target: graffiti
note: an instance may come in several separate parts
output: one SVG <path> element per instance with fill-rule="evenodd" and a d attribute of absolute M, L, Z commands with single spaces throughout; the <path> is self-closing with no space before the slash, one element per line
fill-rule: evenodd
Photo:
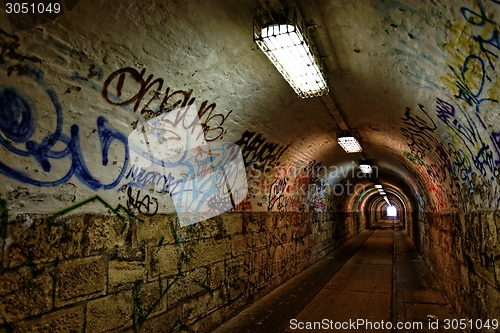
<path fill-rule="evenodd" d="M 7 201 L 0 198 L 0 237 L 3 241 L 6 238 L 7 234 L 8 212 L 8 205 Z"/>
<path fill-rule="evenodd" d="M 437 98 L 436 100 L 437 106 L 436 106 L 438 117 L 455 136 L 452 138 L 456 144 L 464 148 L 472 159 L 474 166 L 481 172 L 482 176 L 486 176 L 488 171 L 492 173 L 496 173 L 496 164 L 489 146 L 482 138 L 476 124 L 468 113 L 459 106 L 455 107 L 449 103 Z M 453 148 L 450 143 L 450 147 L 454 152 L 455 156 L 463 154 L 462 148 Z M 461 119 L 465 119 L 465 123 L 458 118 L 457 109 L 460 113 Z"/>
<path fill-rule="evenodd" d="M 426 151 L 430 150 L 435 140 L 433 133 L 437 128 L 435 123 L 424 109 L 423 105 L 419 104 L 420 109 L 425 115 L 427 119 L 424 119 L 419 116 L 412 116 L 410 108 L 406 108 L 404 118 L 401 118 L 407 126 L 401 128 L 404 137 L 409 141 L 408 146 L 410 149 L 411 153 L 420 158 L 425 157 Z M 432 125 L 428 124 L 426 120 L 429 120 Z"/>
<path fill-rule="evenodd" d="M 271 211 L 276 203 L 279 202 L 278 209 L 280 211 L 284 211 L 285 205 L 280 199 L 284 197 L 288 182 L 289 178 L 288 170 L 284 167 L 280 166 L 275 173 L 275 178 L 271 184 L 270 189 L 268 203 L 268 211 Z"/>
<path fill-rule="evenodd" d="M 484 34 L 480 34 L 473 36 L 474 41 L 479 42 L 480 49 L 488 61 L 492 69 L 495 69 L 492 57 L 498 59 L 497 51 L 500 51 L 500 37 L 497 29 L 498 23 L 489 18 L 487 14 L 482 0 L 476 0 L 476 4 L 479 9 L 479 13 L 471 8 L 461 7 L 460 11 L 464 19 L 473 26 L 482 27 L 489 25 L 491 26 L 491 36 L 487 39 L 483 38 Z M 500 1 L 492 0 L 493 3 L 500 4 Z"/>
<path fill-rule="evenodd" d="M 389 34 L 395 33 L 402 36 L 398 39 L 398 43 L 394 50 L 396 56 L 396 63 L 401 74 L 405 76 L 407 82 L 419 88 L 434 91 L 439 88 L 436 78 L 439 71 L 439 62 L 445 56 L 437 46 L 440 42 L 431 40 L 430 41 L 428 36 L 422 38 L 418 36 L 418 32 L 422 31 L 428 22 L 440 22 L 435 25 L 440 28 L 443 19 L 440 11 L 435 9 L 431 6 L 427 6 L 422 10 L 410 7 L 409 5 L 399 1 L 385 1 L 377 2 L 374 7 L 378 14 L 390 27 L 385 32 Z M 402 13 L 407 13 L 413 17 L 420 18 L 408 24 L 406 20 L 402 20 L 396 13 Z"/>
<path fill-rule="evenodd" d="M 96 195 L 66 208 L 55 213 L 48 217 L 48 221 L 52 221 L 59 217 L 67 214 L 83 206 L 87 205 L 91 203 L 98 202 L 122 220 L 126 220 L 127 216 L 138 220 L 144 222 L 142 219 L 137 216 L 131 211 L 125 207 L 119 204 L 115 207 L 113 207 L 106 201 L 102 198 L 100 196 Z"/>
<path fill-rule="evenodd" d="M 13 72 L 17 72 L 20 76 L 28 72 L 27 68 L 21 64 L 26 60 L 35 63 L 42 63 L 42 60 L 36 57 L 27 55 L 22 53 L 19 49 L 20 45 L 19 41 L 19 37 L 13 34 L 9 34 L 0 28 L 0 64 L 6 64 L 8 59 L 15 62 L 15 65 L 10 65 L 7 69 L 7 75 L 10 76 Z"/>
<path fill-rule="evenodd" d="M 76 59 L 75 64 L 80 67 L 82 67 L 81 72 L 74 70 L 71 75 L 71 78 L 81 84 L 84 84 L 90 87 L 96 91 L 101 92 L 101 88 L 99 83 L 91 81 L 94 79 L 101 82 L 104 77 L 104 71 L 99 65 L 95 63 L 93 59 L 84 52 L 75 49 L 68 45 L 61 43 L 55 43 L 54 47 L 60 54 Z M 72 89 L 68 88 L 65 93 L 71 93 Z M 80 87 L 75 87 L 76 90 L 79 91 Z M 87 72 L 84 74 L 85 70 Z"/>
<path fill-rule="evenodd" d="M 175 128 L 178 124 L 182 124 L 185 130 L 193 130 L 200 121 L 206 141 L 213 141 L 222 138 L 226 132 L 222 126 L 232 112 L 232 110 L 225 115 L 215 112 L 216 103 L 209 104 L 207 100 L 203 101 L 199 107 L 197 114 L 199 118 L 191 121 L 187 119 L 186 115 L 196 100 L 192 95 L 193 90 L 171 90 L 169 86 L 162 92 L 164 81 L 162 78 L 156 78 L 151 74 L 144 80 L 145 68 L 140 72 L 133 68 L 129 67 L 125 67 L 114 72 L 108 76 L 104 83 L 102 93 L 103 98 L 111 104 L 123 107 L 133 106 L 133 112 L 139 111 L 147 120 L 163 114 L 167 114 L 176 109 L 180 110 L 177 114 L 172 124 Z M 162 117 L 161 121 L 166 121 Z M 164 95 L 162 99 L 159 96 Z"/>
<path fill-rule="evenodd" d="M 487 98 L 480 98 L 483 90 L 486 79 L 491 82 L 491 79 L 486 75 L 485 66 L 483 59 L 474 55 L 469 55 L 465 60 L 465 61 L 459 74 L 456 69 L 449 65 L 449 67 L 456 78 L 456 85 L 458 88 L 458 93 L 455 97 L 464 101 L 470 106 L 475 105 L 477 114 L 479 114 L 481 104 L 488 101 L 491 103 L 498 103 L 498 100 Z M 480 82 L 475 82 L 474 77 L 480 72 Z M 472 91 L 473 87 L 477 87 L 477 91 Z M 472 72 L 472 76 L 468 74 Z M 481 122 L 483 121 L 479 118 Z"/>
<path fill-rule="evenodd" d="M 269 166 L 273 167 L 277 165 L 280 158 L 288 147 L 289 146 L 280 146 L 279 144 L 266 142 L 266 141 L 261 134 L 257 134 L 248 130 L 243 133 L 241 138 L 237 141 L 235 143 L 241 147 L 246 166 L 251 165 L 259 169 Z"/>
<path fill-rule="evenodd" d="M 216 212 L 222 211 L 226 211 L 235 207 L 233 202 L 231 201 L 230 197 L 222 196 L 218 194 L 217 194 L 213 196 L 208 200 L 208 207 L 209 207 L 211 211 Z M 239 210 L 237 209 L 235 208 L 235 210 Z"/>
<path fill-rule="evenodd" d="M 147 188 L 158 193 L 169 194 L 172 199 L 178 213 L 209 213 L 204 217 L 208 218 L 233 208 L 247 197 L 247 183 L 244 163 L 238 146 L 232 143 L 223 143 L 211 144 L 210 149 L 206 146 L 193 148 L 182 153 L 182 157 L 175 163 L 164 163 L 160 160 L 157 164 L 151 157 L 154 163 L 146 167 L 133 164 L 125 178 L 128 182 L 127 186 L 143 189 Z"/>
<path fill-rule="evenodd" d="M 253 207 L 252 203 L 247 198 L 235 206 L 235 211 L 252 211 Z"/>
<path fill-rule="evenodd" d="M 148 195 L 144 195 L 140 200 L 140 190 L 137 191 L 134 198 L 132 187 L 128 187 L 127 192 L 127 200 L 126 205 L 129 210 L 137 210 L 141 213 L 148 216 L 152 216 L 156 214 L 159 206 L 158 201 L 155 197 L 151 197 Z"/>
<path fill-rule="evenodd" d="M 46 181 L 35 179 L 23 172 L 4 163 L 6 159 L 0 162 L 0 172 L 7 176 L 22 182 L 37 186 L 57 186 L 66 183 L 72 176 L 76 176 L 82 183 L 94 190 L 102 188 L 108 189 L 113 188 L 118 184 L 126 170 L 129 158 L 127 137 L 113 128 L 104 117 L 98 116 L 96 124 L 101 148 L 102 166 L 108 166 L 108 156 L 110 147 L 113 142 L 120 142 L 124 148 L 124 155 L 121 170 L 115 175 L 115 179 L 108 183 L 103 183 L 92 175 L 83 158 L 80 142 L 79 127 L 73 124 L 70 129 L 70 136 L 62 133 L 63 123 L 62 108 L 54 91 L 36 78 L 37 83 L 43 88 L 53 105 L 55 113 L 56 123 L 55 131 L 49 134 L 39 142 L 30 140 L 34 133 L 36 121 L 35 107 L 31 99 L 14 87 L 5 87 L 0 89 L 0 131 L 4 135 L 0 135 L 0 144 L 11 153 L 21 157 L 33 157 L 45 173 L 49 173 L 52 168 L 51 160 L 70 158 L 71 164 L 67 173 L 58 179 Z M 25 144 L 26 149 L 17 148 L 20 144 Z M 60 144 L 64 145 L 63 149 L 54 148 Z"/>
<path fill-rule="evenodd" d="M 168 193 L 171 191 L 175 194 L 178 193 L 176 189 L 179 185 L 182 180 L 175 180 L 175 177 L 170 173 L 166 175 L 158 171 L 152 170 L 148 170 L 148 168 L 142 167 L 137 166 L 136 164 L 132 164 L 125 178 L 132 180 L 127 184 L 130 186 L 140 188 L 146 188 L 149 184 L 153 184 L 159 194 L 163 192 Z"/>

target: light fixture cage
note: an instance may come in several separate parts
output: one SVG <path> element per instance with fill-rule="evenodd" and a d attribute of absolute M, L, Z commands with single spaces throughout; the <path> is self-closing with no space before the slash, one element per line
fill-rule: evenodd
<path fill-rule="evenodd" d="M 373 172 L 372 165 L 372 163 L 371 162 L 366 160 L 361 160 L 363 161 L 359 161 L 359 167 L 362 173 L 369 175 L 370 174 Z"/>
<path fill-rule="evenodd" d="M 278 70 L 300 98 L 306 98 L 324 95 L 328 94 L 329 88 L 322 64 L 315 48 L 308 33 L 308 30 L 295 7 L 282 10 L 276 15 L 266 14 L 255 17 L 253 21 L 253 35 L 254 41 Z M 286 61 L 278 59 L 278 56 L 282 56 Z"/>
<path fill-rule="evenodd" d="M 357 138 L 351 132 L 347 131 L 341 131 L 337 133 L 337 141 L 340 146 L 348 153 L 357 153 L 362 152 L 362 148 Z"/>

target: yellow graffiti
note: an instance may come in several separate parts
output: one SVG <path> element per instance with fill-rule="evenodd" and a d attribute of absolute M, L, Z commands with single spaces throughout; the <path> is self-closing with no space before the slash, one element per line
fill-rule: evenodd
<path fill-rule="evenodd" d="M 463 69 L 464 61 L 471 55 L 481 57 L 483 52 L 478 42 L 474 40 L 474 36 L 480 36 L 487 40 L 491 37 L 496 26 L 490 25 L 486 25 L 480 28 L 476 26 L 472 26 L 469 22 L 464 21 L 457 24 L 446 23 L 445 26 L 446 30 L 449 34 L 448 41 L 441 44 L 448 55 L 446 64 L 449 68 L 453 68 L 456 73 L 460 73 Z M 465 79 L 468 83 L 471 91 L 480 91 L 483 80 L 483 71 L 478 62 L 471 62 L 467 71 Z M 447 71 L 440 79 L 444 86 L 448 88 L 456 95 L 460 95 L 460 87 L 457 83 L 457 78 L 453 71 Z M 497 100 L 500 87 L 500 82 L 495 82 L 493 87 L 489 90 L 490 94 L 489 98 Z M 464 108 L 466 104 L 464 100 L 463 103 Z M 496 58 L 492 60 L 496 62 Z M 496 63 L 492 65 L 496 67 Z"/>

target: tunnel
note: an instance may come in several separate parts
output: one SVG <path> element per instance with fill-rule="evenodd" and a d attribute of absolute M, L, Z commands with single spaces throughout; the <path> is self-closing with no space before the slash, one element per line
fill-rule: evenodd
<path fill-rule="evenodd" d="M 3 1 L 0 20 L 0 332 L 295 332 L 299 331 L 466 332 L 499 332 L 500 308 L 500 67 L 499 0 L 236 0 L 232 1 L 128 0 Z"/>

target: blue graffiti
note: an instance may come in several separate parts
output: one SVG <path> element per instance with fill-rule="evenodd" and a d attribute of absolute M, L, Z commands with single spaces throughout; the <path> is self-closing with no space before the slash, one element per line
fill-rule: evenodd
<path fill-rule="evenodd" d="M 33 135 L 35 127 L 35 121 L 33 118 L 34 115 L 30 112 L 34 107 L 32 101 L 23 97 L 14 88 L 5 88 L 0 93 L 0 130 L 3 132 L 7 139 L 17 143 L 25 143 Z M 0 142 L 5 143 L 5 139 L 0 136 Z"/>
<path fill-rule="evenodd" d="M 237 195 L 240 186 L 239 182 L 245 173 L 244 166 L 239 146 L 235 144 L 225 142 L 217 145 L 201 146 L 187 150 L 176 164 L 165 167 L 164 163 L 157 163 L 150 159 L 156 166 L 161 166 L 166 171 L 162 172 L 154 170 L 155 166 L 150 169 L 133 164 L 125 178 L 130 181 L 125 186 L 144 188 L 152 184 L 157 192 L 167 191 L 177 206 L 192 212 L 198 212 L 206 202 L 219 201 L 214 199 L 224 193 L 231 193 Z M 237 158 L 241 158 L 241 163 L 237 163 Z"/>
<path fill-rule="evenodd" d="M 102 166 L 108 166 L 108 152 L 112 143 L 117 140 L 124 146 L 125 154 L 121 170 L 111 183 L 103 183 L 90 172 L 83 158 L 80 143 L 79 129 L 78 125 L 71 125 L 69 137 L 62 132 L 63 124 L 63 113 L 61 105 L 55 92 L 43 83 L 43 74 L 36 69 L 32 71 L 30 75 L 44 90 L 51 101 L 55 111 L 56 125 L 55 131 L 47 135 L 39 142 L 31 140 L 36 124 L 36 109 L 32 101 L 16 88 L 12 87 L 3 87 L 0 91 L 0 116 L 2 125 L 0 129 L 4 136 L 0 135 L 0 144 L 9 151 L 19 156 L 26 157 L 33 157 L 38 163 L 44 172 L 49 173 L 52 168 L 51 160 L 70 158 L 71 166 L 65 175 L 56 180 L 44 181 L 35 179 L 23 172 L 0 161 L 0 172 L 7 176 L 22 182 L 38 186 L 45 187 L 62 185 L 70 179 L 73 175 L 93 190 L 114 188 L 120 181 L 126 170 L 129 159 L 128 140 L 126 136 L 112 127 L 105 118 L 101 116 L 97 118 L 97 130 L 101 146 Z M 17 148 L 12 144 L 24 144 L 25 150 Z M 58 150 L 54 147 L 61 142 L 65 147 Z"/>
<path fill-rule="evenodd" d="M 456 107 L 438 98 L 436 100 L 437 106 L 436 110 L 439 119 L 445 123 L 451 132 L 456 134 L 456 138 L 451 139 L 457 141 L 467 149 L 468 155 L 472 157 L 472 162 L 482 176 L 487 177 L 487 170 L 493 174 L 497 173 L 496 165 L 490 147 L 480 136 L 478 128 L 469 114 L 457 105 Z M 453 151 L 454 160 L 454 164 L 458 166 L 463 179 L 463 166 L 468 165 L 466 174 L 469 174 L 473 171 L 470 167 L 470 162 L 464 163 L 467 159 L 462 149 L 456 149 L 450 142 L 449 147 Z M 456 110 L 460 111 L 462 118 L 466 120 L 460 122 L 456 116 Z M 456 160 L 460 163 L 455 164 Z"/>
<path fill-rule="evenodd" d="M 158 192 L 162 192 L 169 191 L 171 196 L 178 194 L 177 188 L 182 179 L 176 179 L 170 171 L 167 175 L 157 171 L 149 170 L 144 167 L 140 167 L 135 164 L 132 164 L 130 169 L 125 178 L 132 180 L 124 187 L 129 186 L 139 188 L 146 188 L 148 184 L 153 184 Z"/>
<path fill-rule="evenodd" d="M 479 35 L 473 36 L 473 39 L 478 42 L 481 50 L 485 55 L 491 68 L 495 69 L 491 56 L 498 59 L 497 51 L 500 51 L 500 38 L 499 33 L 497 29 L 498 23 L 488 18 L 484 5 L 482 0 L 476 0 L 476 4 L 479 6 L 480 14 L 466 7 L 462 7 L 461 10 L 462 15 L 467 22 L 475 26 L 482 27 L 488 24 L 492 24 L 492 34 L 490 38 L 486 39 Z M 496 0 L 491 0 L 492 2 L 500 5 L 500 1 Z M 488 45 L 492 46 L 495 49 L 488 48 Z"/>
<path fill-rule="evenodd" d="M 480 113 L 480 107 L 482 103 L 489 101 L 494 103 L 498 103 L 498 100 L 493 99 L 489 98 L 480 98 L 481 94 L 482 94 L 485 82 L 486 79 L 491 82 L 491 80 L 486 74 L 485 65 L 483 59 L 477 56 L 473 55 L 469 55 L 465 60 L 459 75 L 453 67 L 449 66 L 453 73 L 457 79 L 456 83 L 459 90 L 459 94 L 454 96 L 459 99 L 464 100 L 467 104 L 471 106 L 475 105 L 477 113 Z M 471 62 L 476 62 L 481 70 L 481 81 L 474 84 L 478 86 L 477 92 L 473 92 L 471 88 L 471 82 L 468 82 L 467 75 L 470 71 L 477 74 L 477 70 L 475 70 L 474 66 L 471 66 Z M 481 122 L 484 125 L 481 118 L 478 118 Z"/>
<path fill-rule="evenodd" d="M 487 17 L 486 11 L 484 7 L 483 2 L 482 0 L 477 0 L 476 2 L 480 10 L 480 14 L 470 9 L 465 7 L 461 7 L 460 11 L 462 15 L 468 23 L 478 26 L 482 27 L 483 26 L 487 23 L 491 23 L 495 25 L 496 25 L 496 22 L 491 20 Z M 499 3 L 498 1 L 492 0 L 494 2 Z"/>

